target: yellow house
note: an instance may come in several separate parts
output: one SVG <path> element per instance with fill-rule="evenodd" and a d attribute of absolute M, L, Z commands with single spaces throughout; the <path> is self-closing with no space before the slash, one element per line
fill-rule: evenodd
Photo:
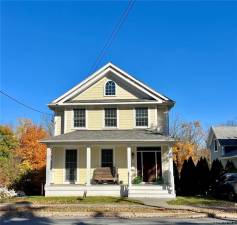
<path fill-rule="evenodd" d="M 172 145 L 174 141 L 168 134 L 168 119 L 169 111 L 174 105 L 174 101 L 150 88 L 110 62 L 73 88 L 49 104 L 49 108 L 55 112 L 55 135 L 40 142 L 47 144 L 47 158 L 45 196 L 81 196 L 85 194 L 89 196 L 102 195 L 137 197 L 175 197 L 172 154 Z"/>

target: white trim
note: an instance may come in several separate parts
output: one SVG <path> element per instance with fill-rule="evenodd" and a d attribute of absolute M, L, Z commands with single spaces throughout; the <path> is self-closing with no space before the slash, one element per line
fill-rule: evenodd
<path fill-rule="evenodd" d="M 53 101 L 53 103 L 63 103 L 61 102 L 66 101 L 69 99 L 74 95 L 83 90 L 83 86 L 85 86 L 85 89 L 94 82 L 101 78 L 106 74 L 109 72 L 112 72 L 138 89 L 143 92 L 155 99 L 159 102 L 161 103 L 169 100 L 168 98 L 164 96 L 137 80 L 133 77 L 124 71 L 123 71 L 111 63 L 109 63 L 94 73 L 86 79 L 71 89 L 63 95 Z"/>
<path fill-rule="evenodd" d="M 99 161 L 100 159 L 99 164 L 101 168 L 102 166 L 102 150 L 112 150 L 113 152 L 113 166 L 116 167 L 116 165 L 115 161 L 116 163 L 115 158 L 115 146 L 108 145 L 104 145 L 104 146 L 100 148 L 99 155 L 100 153 L 99 157 Z"/>
<path fill-rule="evenodd" d="M 48 104 L 49 107 L 53 107 L 66 106 L 74 106 L 72 105 L 79 106 L 87 106 L 87 105 L 89 106 L 94 105 L 92 106 L 97 105 L 158 105 L 162 104 L 156 101 L 152 101 L 146 102 L 148 101 L 132 102 L 114 102 L 112 98 L 111 101 L 112 102 L 93 102 L 77 103 L 64 103 L 60 104 L 62 103 L 54 104 Z"/>
<path fill-rule="evenodd" d="M 116 97 L 117 91 L 117 86 L 116 82 L 110 79 L 108 79 L 104 84 L 104 97 Z M 114 82 L 115 86 L 115 95 L 106 95 L 106 84 L 110 81 Z"/>
<path fill-rule="evenodd" d="M 127 147 L 127 162 L 128 176 L 128 186 L 131 187 L 132 185 L 132 181 L 131 166 L 131 147 Z"/>
<path fill-rule="evenodd" d="M 74 143 L 87 142 L 91 143 L 92 142 L 98 143 L 99 142 L 124 142 L 126 143 L 133 142 L 137 143 L 135 142 L 152 142 L 156 143 L 165 142 L 165 143 L 172 142 L 177 142 L 174 140 L 149 140 L 151 139 L 143 140 L 138 140 L 134 139 L 126 140 L 116 140 L 110 139 L 112 140 L 104 139 L 100 140 L 63 140 L 65 141 L 59 140 L 49 140 L 47 141 L 41 140 L 40 143 Z"/>
<path fill-rule="evenodd" d="M 91 185 L 91 147 L 86 147 L 86 184 L 87 186 Z"/>
<path fill-rule="evenodd" d="M 51 161 L 52 153 L 52 149 L 48 147 L 46 153 L 46 185 L 50 185 L 52 181 L 52 176 Z"/>

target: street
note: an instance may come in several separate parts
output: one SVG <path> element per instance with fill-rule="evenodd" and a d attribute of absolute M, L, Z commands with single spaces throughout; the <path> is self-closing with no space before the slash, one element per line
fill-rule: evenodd
<path fill-rule="evenodd" d="M 62 217 L 58 218 L 36 217 L 29 218 L 25 217 L 12 217 L 10 218 L 1 218 L 0 223 L 2 225 L 6 224 L 11 225 L 67 225 L 119 225 L 117 224 L 129 225 L 133 224 L 140 225 L 156 225 L 163 224 L 161 225 L 170 224 L 186 225 L 201 224 L 237 224 L 237 221 L 226 220 L 222 220 L 210 218 L 185 219 L 179 219 L 171 218 L 173 219 L 163 218 L 155 218 L 133 219 L 110 218 L 72 218 Z"/>

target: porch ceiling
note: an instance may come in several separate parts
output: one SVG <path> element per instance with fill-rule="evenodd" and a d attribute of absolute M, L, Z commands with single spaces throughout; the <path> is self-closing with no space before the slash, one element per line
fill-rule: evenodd
<path fill-rule="evenodd" d="M 146 142 L 153 143 L 162 142 L 167 143 L 174 142 L 174 139 L 169 136 L 166 136 L 148 129 L 140 129 L 138 130 L 78 130 L 64 134 L 56 136 L 41 140 L 40 142 L 43 143 L 83 143 L 87 142 L 91 143 L 91 142 L 95 143 L 102 142 L 116 142 L 120 143 L 124 142 L 126 143 L 131 142 L 135 143 L 140 142 Z"/>

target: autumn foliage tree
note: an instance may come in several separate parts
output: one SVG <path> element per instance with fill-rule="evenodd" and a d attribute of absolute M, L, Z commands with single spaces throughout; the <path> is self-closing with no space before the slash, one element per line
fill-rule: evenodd
<path fill-rule="evenodd" d="M 27 122 L 22 124 L 23 128 L 22 127 L 21 132 L 19 135 L 19 146 L 17 149 L 18 154 L 21 156 L 22 160 L 26 162 L 30 165 L 33 170 L 36 169 L 41 169 L 46 166 L 45 165 L 46 155 L 46 146 L 43 144 L 39 143 L 39 140 L 46 138 L 48 134 L 46 132 L 41 126 L 38 126 L 32 123 L 33 122 L 25 121 Z"/>
<path fill-rule="evenodd" d="M 189 160 L 187 159 L 191 156 L 195 164 L 196 163 L 200 157 L 204 157 L 208 159 L 209 159 L 209 151 L 206 149 L 205 144 L 206 134 L 199 121 L 186 122 L 182 121 L 178 118 L 176 118 L 173 123 L 171 127 L 171 135 L 175 138 L 176 142 L 174 146 L 173 147 L 173 157 L 179 171 L 181 171 L 182 166 L 185 160 Z"/>
<path fill-rule="evenodd" d="M 45 174 L 46 152 L 46 146 L 38 141 L 48 136 L 47 132 L 42 127 L 35 124 L 34 125 L 32 121 L 24 119 L 20 119 L 16 132 L 19 140 L 19 144 L 16 150 L 17 153 L 20 157 L 23 163 L 29 165 L 28 173 L 22 176 L 21 180 L 14 183 L 13 187 L 16 189 L 20 189 L 26 192 L 26 194 L 40 194 L 43 184 L 45 180 Z"/>

